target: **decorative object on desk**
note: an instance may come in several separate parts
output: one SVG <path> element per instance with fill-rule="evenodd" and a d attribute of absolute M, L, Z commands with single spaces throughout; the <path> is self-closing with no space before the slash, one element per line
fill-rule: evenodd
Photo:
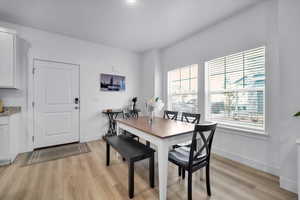
<path fill-rule="evenodd" d="M 136 103 L 138 99 L 137 97 L 133 97 L 132 100 L 133 104 L 132 109 L 135 110 L 136 110 Z"/>
<path fill-rule="evenodd" d="M 100 90 L 103 91 L 125 91 L 125 76 L 114 75 L 110 74 L 100 74 Z"/>
<path fill-rule="evenodd" d="M 4 101 L 0 100 L 0 113 L 4 112 L 3 106 L 3 102 Z"/>
<path fill-rule="evenodd" d="M 295 114 L 294 113 L 294 117 L 300 117 L 300 111 Z"/>
<path fill-rule="evenodd" d="M 148 111 L 149 117 L 149 122 L 152 123 L 153 121 L 154 115 L 154 111 L 159 111 L 164 107 L 164 103 L 162 101 L 159 97 L 153 97 L 147 101 L 146 104 L 146 110 Z"/>

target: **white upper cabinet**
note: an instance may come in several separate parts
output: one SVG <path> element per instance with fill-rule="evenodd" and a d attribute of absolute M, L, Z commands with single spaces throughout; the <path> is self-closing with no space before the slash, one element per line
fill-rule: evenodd
<path fill-rule="evenodd" d="M 16 33 L 13 31 L 8 30 L 0 27 L 0 88 L 18 88 L 18 70 L 16 60 Z"/>

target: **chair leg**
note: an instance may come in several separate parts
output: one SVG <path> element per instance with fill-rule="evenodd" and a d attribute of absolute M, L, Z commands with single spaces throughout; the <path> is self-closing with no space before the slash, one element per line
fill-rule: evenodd
<path fill-rule="evenodd" d="M 153 188 L 154 188 L 154 184 L 155 180 L 154 181 L 155 174 L 154 159 L 154 153 L 153 153 L 149 160 L 149 171 L 150 187 Z"/>
<path fill-rule="evenodd" d="M 207 192 L 208 196 L 211 196 L 210 179 L 210 169 L 209 165 L 206 165 L 206 182 Z"/>
<path fill-rule="evenodd" d="M 188 200 L 192 200 L 192 172 L 189 171 L 188 174 Z"/>
<path fill-rule="evenodd" d="M 185 170 L 186 169 L 182 168 L 182 179 L 185 179 Z"/>
<path fill-rule="evenodd" d="M 106 166 L 109 166 L 110 164 L 110 146 L 107 142 L 106 144 Z"/>
<path fill-rule="evenodd" d="M 134 162 L 130 161 L 129 162 L 128 171 L 129 169 L 128 176 L 129 176 L 128 179 L 128 187 L 129 197 L 130 199 L 133 198 L 134 194 Z"/>
<path fill-rule="evenodd" d="M 178 166 L 178 176 L 181 177 L 182 168 Z"/>

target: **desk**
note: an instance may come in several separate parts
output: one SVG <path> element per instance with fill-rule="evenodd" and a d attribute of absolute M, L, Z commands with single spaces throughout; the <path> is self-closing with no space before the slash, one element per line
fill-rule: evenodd
<path fill-rule="evenodd" d="M 116 134 L 115 125 L 115 121 L 120 113 L 123 113 L 123 110 L 119 109 L 117 110 L 113 110 L 109 111 L 105 110 L 102 112 L 103 114 L 107 115 L 109 122 L 109 127 L 106 135 L 104 136 L 111 136 Z"/>
<path fill-rule="evenodd" d="M 161 118 L 155 117 L 152 123 L 149 123 L 149 117 L 141 117 L 125 120 L 116 120 L 116 128 L 117 134 L 121 134 L 120 129 L 125 130 L 144 139 L 157 146 L 158 159 L 159 179 L 159 200 L 167 200 L 167 187 L 168 165 L 168 157 L 169 147 L 173 146 L 173 145 L 189 141 L 192 139 L 192 133 L 194 129 L 194 124 L 179 121 L 169 120 Z"/>

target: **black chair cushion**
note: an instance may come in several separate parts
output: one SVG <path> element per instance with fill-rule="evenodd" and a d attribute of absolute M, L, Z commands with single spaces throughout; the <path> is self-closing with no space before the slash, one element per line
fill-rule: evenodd
<path fill-rule="evenodd" d="M 138 160 L 143 159 L 147 157 L 150 157 L 155 151 L 155 150 L 143 144 L 138 142 L 139 141 L 134 140 L 131 138 L 124 135 L 119 135 L 117 136 L 111 136 L 106 138 L 107 143 L 110 145 L 125 158 L 128 159 Z"/>
<path fill-rule="evenodd" d="M 183 167 L 187 168 L 189 163 L 190 149 L 189 147 L 182 147 L 174 149 L 169 152 L 169 161 L 173 163 L 182 167 Z M 196 165 L 200 165 L 203 161 L 203 165 L 206 162 L 205 157 L 206 159 L 206 154 L 202 154 L 198 156 L 198 159 L 193 162 L 193 166 Z"/>

